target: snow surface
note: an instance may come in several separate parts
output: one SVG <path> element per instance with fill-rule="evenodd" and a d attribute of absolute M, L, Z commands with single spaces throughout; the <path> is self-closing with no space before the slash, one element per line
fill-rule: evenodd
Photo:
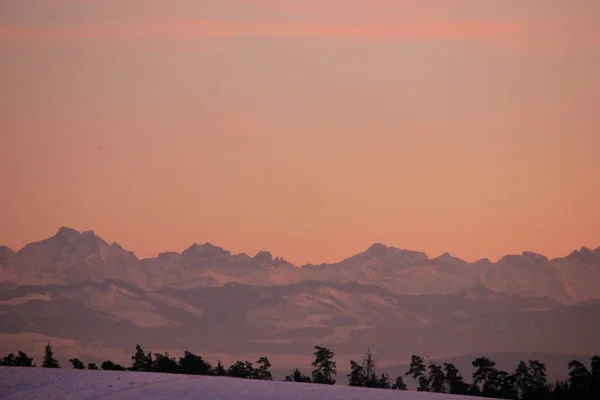
<path fill-rule="evenodd" d="M 473 397 L 405 391 L 358 388 L 339 385 L 331 386 L 290 382 L 264 381 L 217 377 L 149 373 L 60 369 L 27 368 L 19 367 L 0 367 L 0 399 L 5 400 L 59 400 L 89 400 L 93 399 L 116 400 L 164 400 L 169 399 L 186 400 L 190 399 L 215 400 L 351 400 L 392 400 L 443 400 L 478 399 Z"/>

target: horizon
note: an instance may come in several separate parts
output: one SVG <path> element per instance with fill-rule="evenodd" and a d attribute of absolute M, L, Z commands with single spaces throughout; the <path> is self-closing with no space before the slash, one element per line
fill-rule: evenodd
<path fill-rule="evenodd" d="M 551 256 L 529 250 L 524 250 L 519 253 L 508 253 L 496 259 L 486 257 L 474 260 L 470 260 L 463 258 L 448 251 L 442 253 L 438 255 L 433 256 L 421 250 L 398 247 L 392 244 L 378 242 L 374 242 L 368 245 L 362 250 L 332 262 L 314 263 L 311 262 L 300 264 L 294 262 L 285 257 L 285 255 L 274 254 L 267 248 L 260 249 L 255 252 L 237 251 L 232 250 L 218 243 L 208 241 L 203 243 L 195 242 L 179 250 L 165 250 L 156 252 L 155 255 L 145 257 L 139 255 L 133 250 L 121 244 L 119 241 L 105 238 L 92 229 L 81 230 L 66 226 L 61 226 L 55 233 L 49 236 L 29 242 L 18 248 L 13 248 L 0 243 L 0 247 L 4 246 L 17 253 L 30 244 L 53 238 L 63 229 L 73 231 L 80 235 L 84 233 L 92 233 L 96 237 L 101 239 L 110 245 L 117 245 L 121 247 L 126 251 L 133 253 L 135 257 L 141 260 L 156 258 L 162 254 L 169 253 L 175 253 L 181 255 L 184 251 L 196 246 L 212 246 L 228 252 L 233 256 L 245 255 L 251 258 L 256 257 L 259 253 L 264 252 L 270 254 L 273 259 L 281 259 L 299 268 L 312 265 L 335 264 L 362 253 L 369 251 L 372 247 L 380 245 L 390 249 L 411 252 L 423 253 L 431 261 L 446 255 L 453 257 L 470 264 L 486 260 L 495 263 L 508 256 L 522 256 L 528 253 L 545 257 L 550 261 L 567 257 L 573 253 L 585 250 L 599 252 L 600 246 L 594 247 L 581 246 L 567 253 L 556 256 Z"/>
<path fill-rule="evenodd" d="M 600 163 L 596 150 L 600 147 L 600 24 L 600 4 L 594 0 L 571 2 L 560 0 L 452 1 L 282 0 L 124 1 L 0 1 L 0 88 L 2 92 L 0 152 L 0 242 L 17 249 L 59 226 L 93 227 L 142 257 L 152 257 L 160 249 L 179 249 L 193 242 L 214 242 L 231 249 L 254 253 L 265 247 L 298 265 L 332 263 L 373 243 L 386 243 L 434 254 L 449 252 L 465 260 L 496 259 L 525 250 L 556 258 L 582 246 L 594 249 L 600 242 Z"/>

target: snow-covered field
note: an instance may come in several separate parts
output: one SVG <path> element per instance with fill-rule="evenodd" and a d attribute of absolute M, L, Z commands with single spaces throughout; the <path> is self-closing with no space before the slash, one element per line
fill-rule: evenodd
<path fill-rule="evenodd" d="M 0 367 L 0 399 L 39 400 L 89 400 L 93 399 L 150 400 L 197 400 L 326 400 L 367 400 L 371 399 L 392 400 L 460 400 L 463 396 L 389 390 L 359 388 L 337 385 L 333 386 L 299 383 L 251 380 L 217 377 L 109 371 L 90 371 L 86 370 Z M 472 400 L 477 398 L 467 397 Z"/>

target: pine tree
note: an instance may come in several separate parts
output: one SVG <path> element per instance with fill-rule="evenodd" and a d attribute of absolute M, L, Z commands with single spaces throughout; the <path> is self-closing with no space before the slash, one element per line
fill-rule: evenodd
<path fill-rule="evenodd" d="M 146 354 L 140 345 L 136 345 L 136 350 L 135 354 L 131 358 L 132 362 L 132 367 L 128 368 L 132 371 L 142 371 L 147 372 L 152 371 L 153 363 L 152 356 L 150 352 Z"/>
<path fill-rule="evenodd" d="M 311 378 L 308 376 L 306 376 L 297 368 L 293 370 L 291 374 L 285 377 L 285 381 L 292 382 L 296 382 L 311 383 Z"/>
<path fill-rule="evenodd" d="M 18 352 L 17 361 L 17 365 L 23 367 L 32 367 L 36 366 L 33 363 L 33 358 L 29 358 L 25 353 L 19 350 Z"/>
<path fill-rule="evenodd" d="M 364 366 L 359 364 L 352 360 L 350 361 L 351 367 L 351 371 L 347 376 L 349 379 L 349 386 L 353 386 L 358 387 L 366 386 L 366 377 L 364 373 Z"/>
<path fill-rule="evenodd" d="M 315 359 L 312 365 L 315 368 L 312 373 L 313 383 L 322 384 L 334 385 L 336 381 L 332 377 L 337 374 L 336 362 L 332 360 L 335 354 L 330 350 L 326 348 L 318 346 L 315 346 L 315 351 L 314 353 Z"/>
<path fill-rule="evenodd" d="M 273 380 L 272 375 L 270 371 L 271 364 L 267 357 L 261 357 L 257 362 L 258 366 L 259 367 L 255 369 L 255 379 L 264 380 Z"/>
<path fill-rule="evenodd" d="M 465 383 L 463 378 L 459 371 L 453 364 L 449 363 L 444 363 L 445 379 L 448 389 L 449 393 L 454 394 L 459 394 L 463 395 L 468 393 L 468 384 Z"/>
<path fill-rule="evenodd" d="M 214 374 L 217 376 L 226 376 L 227 374 L 227 372 L 224 367 L 220 360 L 219 359 L 217 366 L 215 367 Z"/>
<path fill-rule="evenodd" d="M 396 379 L 395 383 L 392 387 L 392 389 L 399 390 L 407 390 L 407 386 L 404 382 L 402 377 L 400 376 L 399 375 Z"/>
<path fill-rule="evenodd" d="M 429 380 L 425 375 L 426 369 L 423 358 L 413 355 L 411 358 L 410 370 L 406 372 L 405 376 L 410 376 L 418 382 L 418 391 L 429 391 Z"/>
<path fill-rule="evenodd" d="M 179 367 L 180 373 L 184 374 L 205 375 L 210 375 L 213 373 L 212 366 L 201 357 L 202 356 L 195 355 L 188 351 L 184 351 L 184 356 L 179 359 Z"/>
<path fill-rule="evenodd" d="M 363 362 L 363 366 L 364 372 L 366 377 L 371 377 L 372 375 L 375 371 L 375 362 L 372 354 L 370 348 L 367 348 L 367 351 L 364 357 Z"/>
<path fill-rule="evenodd" d="M 105 360 L 101 365 L 102 370 L 113 371 L 124 371 L 127 369 L 126 368 L 109 360 Z"/>
<path fill-rule="evenodd" d="M 60 368 L 60 365 L 56 359 L 54 359 L 54 355 L 51 344 L 49 343 L 48 343 L 45 348 L 45 356 L 44 358 L 42 367 L 45 368 Z"/>
<path fill-rule="evenodd" d="M 73 358 L 68 361 L 72 364 L 72 368 L 75 369 L 83 369 L 85 368 L 84 363 L 77 358 Z"/>
<path fill-rule="evenodd" d="M 169 356 L 168 352 L 163 353 L 165 354 L 156 353 L 153 364 L 151 369 L 153 372 L 166 373 L 179 373 L 179 367 L 175 359 Z"/>
<path fill-rule="evenodd" d="M 430 363 L 429 368 L 429 375 L 428 380 L 431 391 L 438 393 L 446 393 L 445 382 L 445 376 L 443 372 L 442 367 L 434 363 Z"/>

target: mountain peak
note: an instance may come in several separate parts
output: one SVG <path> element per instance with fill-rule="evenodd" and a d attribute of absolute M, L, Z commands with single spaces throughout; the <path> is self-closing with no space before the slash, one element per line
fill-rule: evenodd
<path fill-rule="evenodd" d="M 58 231 L 56 235 L 58 237 L 73 237 L 81 235 L 81 232 L 78 231 L 72 228 L 67 227 L 63 226 Z"/>
<path fill-rule="evenodd" d="M 272 262 L 273 260 L 272 254 L 270 252 L 266 251 L 258 251 L 254 257 L 253 256 L 253 260 L 258 261 L 267 261 Z"/>
<path fill-rule="evenodd" d="M 575 259 L 585 263 L 592 264 L 596 263 L 596 262 L 600 261 L 600 251 L 598 251 L 600 248 L 596 250 L 592 250 L 584 246 L 579 249 L 574 251 L 566 258 L 571 259 Z"/>
<path fill-rule="evenodd" d="M 530 260 L 535 261 L 548 261 L 548 258 L 545 256 L 541 254 L 536 253 L 531 251 L 524 251 L 522 254 L 522 256 Z"/>
<path fill-rule="evenodd" d="M 195 243 L 187 249 L 181 253 L 182 256 L 191 257 L 209 258 L 221 256 L 226 255 L 230 255 L 230 253 L 222 248 L 211 244 L 207 242 L 201 245 Z"/>
<path fill-rule="evenodd" d="M 381 243 L 376 243 L 378 242 L 374 243 L 366 250 L 369 252 L 387 251 L 390 247 L 385 245 Z"/>
<path fill-rule="evenodd" d="M 4 264 L 9 259 L 15 255 L 15 252 L 10 248 L 6 246 L 0 246 L 0 265 Z"/>
<path fill-rule="evenodd" d="M 433 260 L 439 261 L 456 263 L 458 262 L 462 263 L 465 261 L 452 255 L 448 252 L 445 252 Z"/>

